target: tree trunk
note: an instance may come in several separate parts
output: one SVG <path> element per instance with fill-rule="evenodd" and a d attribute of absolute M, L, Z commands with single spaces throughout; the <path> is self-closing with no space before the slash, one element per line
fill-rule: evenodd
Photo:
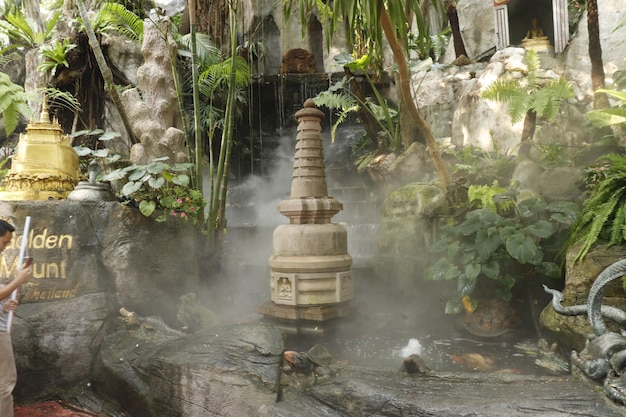
<path fill-rule="evenodd" d="M 446 2 L 446 13 L 450 26 L 452 33 L 454 47 L 456 59 L 462 55 L 468 57 L 468 55 L 461 34 L 459 20 L 456 6 L 456 2 L 450 1 L 452 2 Z"/>
<path fill-rule="evenodd" d="M 368 137 L 370 138 L 371 145 L 373 150 L 377 150 L 379 147 L 379 139 L 381 131 L 380 127 L 378 123 L 369 112 L 360 105 L 356 113 L 361 124 L 364 128 Z M 366 102 L 366 98 L 357 82 L 356 81 L 353 73 L 346 67 L 344 67 L 344 72 L 348 78 L 352 92 L 357 98 L 359 102 L 364 103 Z"/>
<path fill-rule="evenodd" d="M 441 187 L 446 191 L 450 184 L 450 176 L 446 166 L 441 157 L 439 147 L 429 126 L 419 111 L 413 99 L 411 92 L 410 79 L 407 58 L 398 41 L 385 7 L 381 7 L 381 24 L 386 38 L 392 51 L 398 67 L 398 71 L 400 79 L 400 91 L 405 104 L 412 117 L 413 121 L 424 135 L 426 141 L 426 145 L 441 182 Z"/>
<path fill-rule="evenodd" d="M 589 54 L 591 65 L 591 75 L 592 87 L 594 91 L 605 87 L 605 75 L 603 67 L 601 43 L 600 44 L 599 20 L 597 0 L 589 0 L 587 8 L 587 21 L 589 41 Z M 594 97 L 594 109 L 608 108 L 610 107 L 607 95 L 603 93 L 596 93 Z"/>
<path fill-rule="evenodd" d="M 537 115 L 535 111 L 529 110 L 526 114 L 523 127 L 522 134 L 519 151 L 518 153 L 520 157 L 524 157 L 525 158 L 529 157 L 533 139 L 536 128 L 536 123 Z"/>
<path fill-rule="evenodd" d="M 213 40 L 216 46 L 224 51 L 229 51 L 230 46 L 228 45 L 229 39 L 228 30 L 227 26 L 229 9 L 228 4 L 228 0 L 200 0 L 196 2 L 195 15 L 197 19 L 197 32 L 208 34 Z"/>
<path fill-rule="evenodd" d="M 26 0 L 23 2 L 26 16 L 32 19 L 35 23 L 39 31 L 40 32 L 44 32 L 44 25 L 41 17 L 40 8 L 40 2 L 35 0 Z"/>
<path fill-rule="evenodd" d="M 83 0 L 79 0 L 77 3 L 83 23 L 89 39 L 89 43 L 94 53 L 97 63 L 107 87 L 111 95 L 112 100 L 116 107 L 119 113 L 131 144 L 139 143 L 132 130 L 132 128 L 119 94 L 114 84 L 113 74 L 107 63 L 93 29 L 89 23 L 87 11 L 83 2 Z"/>

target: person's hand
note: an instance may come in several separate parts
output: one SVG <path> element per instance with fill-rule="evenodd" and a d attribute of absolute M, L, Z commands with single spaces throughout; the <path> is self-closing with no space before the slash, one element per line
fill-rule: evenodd
<path fill-rule="evenodd" d="M 8 313 L 10 311 L 14 311 L 16 310 L 18 305 L 18 301 L 13 299 L 8 299 L 3 303 L 3 307 L 4 313 Z"/>
<path fill-rule="evenodd" d="M 31 278 L 32 270 L 32 265 L 28 267 L 23 269 L 17 269 L 16 276 L 16 280 L 21 284 L 27 281 Z"/>

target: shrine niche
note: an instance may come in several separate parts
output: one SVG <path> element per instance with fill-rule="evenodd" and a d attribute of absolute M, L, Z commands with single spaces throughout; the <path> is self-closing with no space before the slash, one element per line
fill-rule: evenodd
<path fill-rule="evenodd" d="M 280 71 L 281 74 L 314 74 L 316 71 L 316 67 L 314 55 L 306 50 L 301 48 L 290 49 L 283 57 Z"/>
<path fill-rule="evenodd" d="M 527 49 L 534 49 L 540 52 L 563 52 L 569 40 L 568 0 L 494 0 L 494 10 L 496 45 L 496 49 L 500 50 L 508 46 L 521 46 Z"/>

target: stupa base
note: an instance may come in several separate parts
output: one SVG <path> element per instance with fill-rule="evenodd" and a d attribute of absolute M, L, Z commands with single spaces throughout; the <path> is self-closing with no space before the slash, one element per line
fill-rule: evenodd
<path fill-rule="evenodd" d="M 348 302 L 325 305 L 299 306 L 280 305 L 268 300 L 266 303 L 256 306 L 255 311 L 265 317 L 273 320 L 274 324 L 284 329 L 287 333 L 298 334 L 323 334 L 328 330 L 330 323 L 334 319 L 347 316 L 354 313 L 355 307 L 352 302 Z"/>

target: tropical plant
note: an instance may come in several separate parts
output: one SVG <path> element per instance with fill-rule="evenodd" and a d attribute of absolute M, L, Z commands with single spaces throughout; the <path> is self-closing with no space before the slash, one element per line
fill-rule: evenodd
<path fill-rule="evenodd" d="M 375 0 L 371 1 L 359 0 L 336 0 L 330 5 L 318 0 L 285 0 L 284 5 L 284 16 L 290 16 L 294 3 L 298 4 L 304 33 L 308 14 L 316 7 L 325 23 L 323 26 L 326 32 L 327 48 L 329 48 L 333 33 L 339 26 L 348 27 L 347 34 L 349 44 L 354 44 L 355 35 L 363 36 L 371 48 L 368 52 L 379 62 L 383 62 L 383 35 L 392 51 L 400 81 L 398 88 L 404 105 L 411 116 L 412 120 L 422 133 L 443 189 L 447 189 L 450 184 L 450 177 L 446 166 L 441 158 L 440 150 L 430 127 L 418 109 L 413 99 L 408 61 L 410 21 L 414 21 L 419 35 L 425 43 L 431 42 L 428 18 L 428 13 L 423 12 L 421 2 L 410 0 Z M 430 3 L 443 15 L 441 1 L 435 0 Z"/>
<path fill-rule="evenodd" d="M 373 94 L 373 98 L 360 96 L 351 85 L 354 75 L 344 77 L 326 90 L 319 93 L 313 100 L 317 106 L 324 106 L 332 110 L 338 110 L 337 117 L 331 128 L 331 141 L 335 141 L 337 130 L 340 124 L 347 120 L 351 112 L 366 112 L 367 116 L 359 118 L 368 118 L 361 123 L 366 124 L 370 121 L 375 121 L 377 129 L 366 129 L 367 134 L 375 136 L 371 140 L 377 145 L 373 147 L 377 150 L 381 141 L 381 147 L 386 150 L 398 151 L 402 144 L 398 124 L 398 112 L 389 105 L 388 101 L 384 99 L 366 69 L 370 60 L 370 56 L 365 56 L 358 60 L 353 60 L 349 54 L 344 53 L 335 57 L 335 61 L 344 66 L 350 75 L 361 70 Z"/>
<path fill-rule="evenodd" d="M 585 168 L 583 182 L 590 193 L 583 204 L 582 215 L 572 232 L 571 245 L 580 245 L 573 261 L 582 260 L 592 246 L 599 242 L 605 243 L 609 246 L 623 244 L 626 240 L 626 156 L 612 153 L 601 157 L 593 164 Z M 604 89 L 601 92 L 616 99 L 618 103 L 615 107 L 592 110 L 586 113 L 587 119 L 595 126 L 600 128 L 612 126 L 617 127 L 626 125 L 626 91 Z M 626 78 L 622 73 L 618 73 L 615 87 L 624 88 Z"/>
<path fill-rule="evenodd" d="M 188 174 L 193 165 L 189 163 L 169 164 L 165 162 L 168 158 L 164 157 L 155 159 L 148 164 L 142 165 L 133 164 L 126 167 L 117 169 L 102 176 L 101 181 L 115 181 L 123 179 L 128 179 L 119 193 L 120 198 L 130 204 L 136 205 L 142 214 L 149 217 L 157 210 L 161 210 L 162 214 L 157 217 L 156 221 L 164 221 L 171 216 L 194 222 L 202 218 L 202 214 L 206 203 L 201 192 L 190 187 L 190 178 Z"/>
<path fill-rule="evenodd" d="M 540 58 L 537 52 L 531 49 L 526 53 L 525 60 L 527 67 L 527 76 L 524 80 L 510 79 L 499 79 L 482 92 L 482 96 L 487 99 L 503 102 L 508 105 L 508 112 L 514 124 L 524 118 L 524 123 L 519 152 L 520 156 L 528 156 L 536 128 L 538 116 L 544 118 L 548 121 L 553 121 L 557 116 L 563 101 L 574 96 L 572 85 L 561 76 L 556 80 L 545 81 L 538 78 L 537 73 L 541 66 Z"/>
<path fill-rule="evenodd" d="M 626 126 L 626 91 L 621 91 L 605 89 L 602 89 L 597 91 L 599 92 L 615 98 L 620 102 L 616 107 L 592 110 L 586 113 L 585 115 L 590 122 L 597 127 L 620 126 Z"/>
<path fill-rule="evenodd" d="M 112 33 L 121 34 L 129 39 L 140 43 L 143 39 L 143 31 L 144 21 L 136 14 L 129 10 L 122 3 L 103 2 L 97 12 L 92 14 L 89 19 L 89 25 L 93 28 L 94 32 L 102 34 Z"/>
<path fill-rule="evenodd" d="M 599 158 L 597 163 L 585 169 L 584 181 L 590 193 L 583 204 L 581 217 L 573 229 L 569 245 L 580 245 L 574 257 L 574 261 L 581 261 L 595 243 L 605 243 L 609 246 L 623 244 L 626 240 L 626 156 L 618 154 L 609 154 Z"/>
<path fill-rule="evenodd" d="M 477 297 L 471 297 L 476 288 L 507 301 L 511 299 L 513 287 L 521 281 L 536 277 L 560 277 L 559 256 L 569 235 L 569 229 L 575 222 L 578 217 L 578 208 L 575 203 L 565 202 L 546 203 L 533 198 L 516 202 L 513 192 L 492 195 L 494 200 L 512 205 L 513 210 L 507 210 L 500 215 L 497 211 L 499 204 L 477 208 L 468 212 L 460 223 L 441 227 L 439 240 L 432 246 L 432 251 L 443 255 L 426 270 L 427 279 L 439 281 L 456 281 L 456 292 L 447 302 L 445 310 L 446 314 L 456 314 L 462 311 L 464 303 L 475 306 Z M 488 195 L 484 189 L 478 194 Z M 475 199 L 472 204 L 481 204 Z M 470 187 L 469 196 L 474 195 Z"/>
<path fill-rule="evenodd" d="M 58 11 L 53 13 L 51 17 L 47 22 L 43 31 L 40 31 L 34 19 L 26 18 L 19 8 L 14 8 L 14 11 L 5 13 L 2 20 L 0 20 L 0 33 L 8 38 L 10 42 L 8 46 L 1 50 L 0 53 L 3 54 L 10 50 L 18 48 L 33 49 L 42 45 L 51 39 L 54 33 L 57 24 L 61 17 L 61 13 Z"/>
<path fill-rule="evenodd" d="M 33 110 L 28 106 L 28 101 L 41 101 L 42 97 L 51 102 L 53 102 L 57 105 L 69 108 L 75 111 L 80 111 L 80 105 L 71 94 L 56 89 L 48 88 L 30 92 L 25 92 L 22 86 L 13 83 L 7 74 L 0 72 L 0 109 L 5 127 L 5 133 L 9 135 L 14 132 L 22 116 L 30 120 L 34 115 Z"/>
<path fill-rule="evenodd" d="M 226 154 L 233 139 L 232 127 L 227 124 L 232 123 L 241 113 L 241 106 L 246 100 L 246 90 L 251 80 L 250 70 L 245 59 L 237 54 L 238 46 L 235 32 L 233 48 L 226 57 L 207 34 L 196 32 L 195 16 L 190 12 L 190 33 L 183 35 L 172 33 L 179 47 L 177 52 L 179 59 L 172 57 L 171 62 L 188 66 L 187 77 L 181 77 L 183 83 L 178 82 L 180 66 L 172 66 L 181 113 L 184 120 L 186 113 L 193 113 L 193 127 L 188 129 L 187 122 L 183 123 L 189 143 L 195 144 L 195 149 L 190 154 L 190 160 L 196 161 L 192 183 L 196 189 L 202 189 L 202 163 L 204 151 L 208 152 L 211 186 L 211 201 L 216 198 L 223 179 L 217 179 L 218 172 L 224 175 L 224 169 L 220 164 L 228 164 Z M 217 136 L 220 132 L 231 136 L 218 147 L 214 145 Z M 226 117 L 228 112 L 229 96 L 232 92 L 233 97 L 232 119 L 227 122 Z M 193 108 L 186 109 L 186 99 L 189 95 L 193 97 Z M 216 159 L 214 152 L 217 148 L 220 153 Z M 195 6 L 191 5 L 189 10 L 195 10 Z M 222 219 L 214 221 L 218 223 L 223 223 Z M 209 208 L 209 214 L 215 213 Z M 193 134 L 195 139 L 191 140 Z"/>
<path fill-rule="evenodd" d="M 14 131 L 18 124 L 22 115 L 32 115 L 32 111 L 27 103 L 28 96 L 24 91 L 23 87 L 13 83 L 7 74 L 0 72 L 0 112 L 2 113 L 6 135 L 10 135 Z"/>
<path fill-rule="evenodd" d="M 56 39 L 51 43 L 49 43 L 42 46 L 39 51 L 41 56 L 45 58 L 42 63 L 38 67 L 38 71 L 43 72 L 49 72 L 54 73 L 59 65 L 69 68 L 69 64 L 66 57 L 68 52 L 76 47 L 76 45 L 71 43 L 69 39 L 64 39 L 60 41 Z"/>
<path fill-rule="evenodd" d="M 241 86 L 238 82 L 237 60 L 247 68 L 247 64 L 243 58 L 237 56 L 237 8 L 238 2 L 234 0 L 229 1 L 230 54 L 231 62 L 229 66 L 228 88 L 226 98 L 223 127 L 220 145 L 219 160 L 214 171 L 213 166 L 213 147 L 210 140 L 210 153 L 211 167 L 210 176 L 211 182 L 210 186 L 211 192 L 207 220 L 207 227 L 212 238 L 219 240 L 223 237 L 226 225 L 226 204 L 230 161 L 233 144 L 233 129 L 236 116 L 236 105 L 238 96 L 242 98 L 246 96 L 237 92 Z M 245 86 L 249 81 L 248 77 Z"/>
<path fill-rule="evenodd" d="M 456 178 L 465 178 L 470 184 L 481 185 L 489 185 L 496 179 L 502 183 L 507 184 L 511 178 L 516 162 L 515 157 L 502 151 L 497 141 L 493 139 L 492 143 L 493 149 L 490 151 L 474 146 L 464 146 L 460 148 L 453 147 L 443 150 L 454 158 L 453 173 Z"/>

